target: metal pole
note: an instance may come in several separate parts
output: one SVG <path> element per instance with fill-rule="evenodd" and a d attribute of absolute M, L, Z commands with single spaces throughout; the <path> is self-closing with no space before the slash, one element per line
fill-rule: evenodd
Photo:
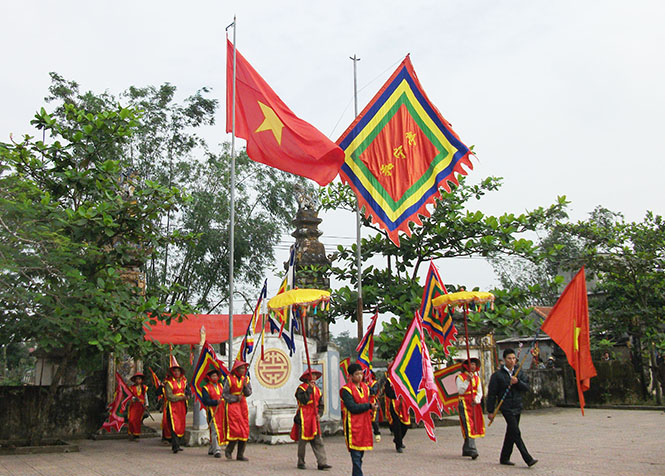
<path fill-rule="evenodd" d="M 234 208 L 235 190 L 235 143 L 236 109 L 236 17 L 234 14 L 233 29 L 233 64 L 232 97 L 232 127 L 231 150 L 230 190 L 230 210 L 229 233 L 229 327 L 228 364 L 230 370 L 233 365 L 233 307 L 234 285 L 234 228 L 235 212 Z"/>
<path fill-rule="evenodd" d="M 358 340 L 362 339 L 363 335 L 363 308 L 362 285 L 362 274 L 361 251 L 361 223 L 360 206 L 358 201 L 356 208 L 356 253 L 357 275 L 357 291 L 358 295 L 357 306 L 357 324 Z M 353 61 L 354 87 L 354 112 L 356 118 L 358 115 L 357 79 L 357 62 L 361 60 L 354 53 L 354 56 L 349 58 Z"/>

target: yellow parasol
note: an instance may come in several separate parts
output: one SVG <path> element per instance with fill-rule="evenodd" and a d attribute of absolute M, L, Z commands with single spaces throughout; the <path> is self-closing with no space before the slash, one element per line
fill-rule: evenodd
<path fill-rule="evenodd" d="M 470 363 L 470 356 L 468 330 L 468 324 L 469 304 L 473 303 L 476 304 L 493 303 L 495 298 L 493 294 L 488 292 L 470 291 L 461 291 L 453 293 L 445 294 L 432 300 L 432 304 L 438 313 L 443 313 L 448 306 L 459 307 L 463 307 L 464 313 L 464 321 L 467 355 L 467 359 Z"/>
<path fill-rule="evenodd" d="M 432 304 L 437 310 L 446 306 L 453 306 L 457 307 L 466 304 L 473 303 L 482 304 L 480 303 L 494 302 L 494 295 L 488 292 L 468 291 L 462 291 L 443 295 L 442 295 L 432 300 Z"/>
<path fill-rule="evenodd" d="M 272 311 L 280 311 L 291 308 L 294 318 L 299 315 L 301 324 L 302 334 L 304 339 L 308 368 L 311 372 L 311 367 L 307 341 L 305 320 L 307 316 L 307 309 L 314 308 L 314 313 L 320 304 L 322 309 L 330 303 L 330 291 L 308 288 L 301 289 L 292 289 L 277 295 L 269 300 L 268 305 L 268 309 Z"/>
<path fill-rule="evenodd" d="M 293 289 L 277 295 L 269 300 L 268 304 L 268 308 L 273 311 L 283 310 L 295 306 L 301 306 L 306 308 L 315 307 L 322 303 L 329 303 L 330 299 L 330 292 L 323 290 L 307 288 L 302 289 Z"/>

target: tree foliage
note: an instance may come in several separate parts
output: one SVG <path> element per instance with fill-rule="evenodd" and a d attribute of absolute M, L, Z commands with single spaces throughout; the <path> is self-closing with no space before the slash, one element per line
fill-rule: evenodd
<path fill-rule="evenodd" d="M 551 225 L 565 216 L 566 199 L 562 197 L 554 204 L 546 208 L 541 207 L 519 215 L 507 213 L 497 217 L 470 210 L 470 202 L 479 200 L 489 192 L 497 191 L 501 184 L 500 178 L 490 177 L 473 186 L 461 177 L 459 185 L 450 192 L 443 190 L 430 217 L 422 218 L 422 226 L 410 226 L 411 235 L 400 237 L 400 247 L 395 246 L 384 232 L 363 218 L 363 225 L 376 230 L 376 234 L 362 240 L 361 249 L 364 266 L 362 280 L 364 309 L 395 315 L 384 327 L 377 340 L 377 350 L 382 357 L 389 358 L 393 356 L 410 321 L 420 304 L 423 289 L 417 278 L 421 265 L 430 260 L 476 256 L 489 257 L 499 253 L 518 256 L 534 256 L 537 250 L 528 234 Z M 341 317 L 354 320 L 357 301 L 355 263 L 356 246 L 344 248 L 340 246 L 335 254 L 332 273 L 335 278 L 350 284 L 337 289 L 334 296 L 335 304 L 332 318 Z M 324 208 L 342 207 L 353 210 L 355 199 L 344 185 L 331 186 L 323 192 L 321 201 Z M 512 322 L 523 319 L 508 302 L 502 304 L 501 297 L 490 320 L 494 320 L 500 312 Z M 443 355 L 443 349 L 433 345 L 435 355 Z M 454 290 L 461 288 L 460 284 L 445 284 Z M 488 316 L 482 314 L 479 318 L 486 324 Z M 515 299 L 514 295 L 507 293 L 505 299 Z M 466 285 L 465 289 L 472 289 L 473 285 Z"/>
<path fill-rule="evenodd" d="M 165 233 L 159 222 L 160 215 L 183 200 L 179 189 L 165 187 L 151 180 L 139 180 L 126 173 L 127 162 L 121 153 L 135 127 L 138 116 L 136 110 L 118 107 L 93 113 L 67 103 L 62 110 L 62 120 L 42 109 L 32 122 L 49 140 L 37 140 L 27 135 L 19 142 L 0 144 L 0 331 L 5 342 L 32 341 L 41 350 L 51 354 L 59 365 L 49 393 L 51 397 L 43 410 L 47 415 L 61 376 L 70 363 L 88 364 L 100 352 L 139 352 L 143 345 L 142 328 L 145 314 L 162 317 L 167 310 L 175 315 L 190 309 L 177 302 L 169 309 L 163 308 L 160 293 L 166 289 L 153 290 L 144 295 L 138 289 L 136 280 L 128 279 L 128 270 L 145 265 L 155 247 L 175 241 L 175 236 Z"/>
<path fill-rule="evenodd" d="M 187 200 L 179 201 L 177 209 L 166 209 L 159 215 L 159 222 L 166 233 L 173 232 L 193 239 L 172 244 L 154 244 L 154 252 L 145 268 L 148 289 L 170 287 L 174 291 L 164 298 L 166 303 L 187 302 L 202 312 L 213 312 L 228 301 L 230 147 L 225 143 L 219 153 L 212 152 L 202 134 L 202 128 L 213 125 L 219 101 L 210 97 L 210 89 L 203 88 L 181 101 L 176 100 L 176 86 L 166 83 L 158 87 L 131 87 L 116 97 L 107 92 L 99 94 L 81 91 L 78 84 L 53 73 L 48 101 L 56 103 L 56 115 L 61 114 L 64 104 L 73 104 L 96 110 L 121 102 L 140 111 L 136 119 L 134 134 L 121 147 L 135 174 L 168 187 L 175 186 L 187 192 Z M 251 161 L 243 150 L 236 157 L 234 280 L 240 293 L 244 287 L 254 290 L 264 277 L 265 271 L 274 263 L 274 249 L 296 212 L 295 189 L 311 189 L 306 180 Z"/>
<path fill-rule="evenodd" d="M 664 271 L 665 247 L 665 224 L 660 216 L 647 212 L 642 222 L 626 222 L 622 215 L 599 206 L 589 214 L 589 218 L 574 223 L 560 222 L 553 226 L 538 244 L 539 252 L 537 260 L 495 259 L 494 265 L 504 285 L 529 295 L 533 304 L 553 306 L 563 289 L 564 275 L 571 276 L 585 265 L 589 298 L 592 350 L 607 351 L 615 342 L 628 341 L 633 349 L 631 353 L 635 371 L 640 376 L 644 398 L 647 394 L 648 362 L 655 368 L 655 352 L 665 352 L 665 275 Z"/>

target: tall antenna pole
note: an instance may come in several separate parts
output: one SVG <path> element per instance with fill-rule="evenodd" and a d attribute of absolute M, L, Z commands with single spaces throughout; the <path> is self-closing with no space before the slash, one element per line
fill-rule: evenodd
<path fill-rule="evenodd" d="M 234 22 L 225 29 L 233 27 L 233 64 L 232 97 L 232 127 L 231 150 L 230 189 L 230 210 L 229 233 L 229 325 L 228 366 L 231 370 L 233 363 L 233 308 L 234 286 L 234 236 L 235 214 L 235 206 L 234 202 L 235 196 L 235 138 L 236 116 L 236 17 L 234 14 Z"/>
<path fill-rule="evenodd" d="M 357 305 L 357 320 L 358 340 L 362 339 L 363 335 L 363 308 L 362 285 L 362 274 L 361 251 L 361 225 L 360 206 L 358 201 L 356 208 L 356 254 L 357 276 L 357 292 L 358 296 Z M 353 61 L 354 91 L 354 112 L 356 118 L 358 115 L 357 78 L 357 62 L 361 60 L 354 53 L 354 56 L 349 58 Z"/>

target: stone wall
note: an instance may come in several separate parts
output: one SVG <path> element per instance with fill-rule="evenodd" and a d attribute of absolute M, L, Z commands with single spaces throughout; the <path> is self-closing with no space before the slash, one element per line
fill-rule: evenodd
<path fill-rule="evenodd" d="M 104 388 L 100 386 L 78 385 L 76 386 L 60 386 L 56 398 L 55 410 L 47 425 L 47 438 L 62 438 L 85 437 L 97 430 L 101 425 L 105 416 Z M 0 436 L 0 440 L 23 440 L 28 438 L 30 434 L 30 429 L 35 423 L 38 414 L 38 410 L 47 395 L 48 387 L 42 386 L 2 386 L 0 390 Z"/>
<path fill-rule="evenodd" d="M 630 361 L 616 360 L 596 361 L 594 365 L 598 375 L 591 379 L 590 389 L 584 393 L 586 404 L 633 404 L 640 403 L 640 388 L 638 378 Z M 579 404 L 574 370 L 566 363 L 563 372 L 565 389 L 565 404 Z"/>
<path fill-rule="evenodd" d="M 564 391 L 564 384 L 563 373 L 561 369 L 529 369 L 523 371 L 528 378 L 531 390 L 523 395 L 525 409 L 533 409 L 553 407 L 565 402 Z"/>

